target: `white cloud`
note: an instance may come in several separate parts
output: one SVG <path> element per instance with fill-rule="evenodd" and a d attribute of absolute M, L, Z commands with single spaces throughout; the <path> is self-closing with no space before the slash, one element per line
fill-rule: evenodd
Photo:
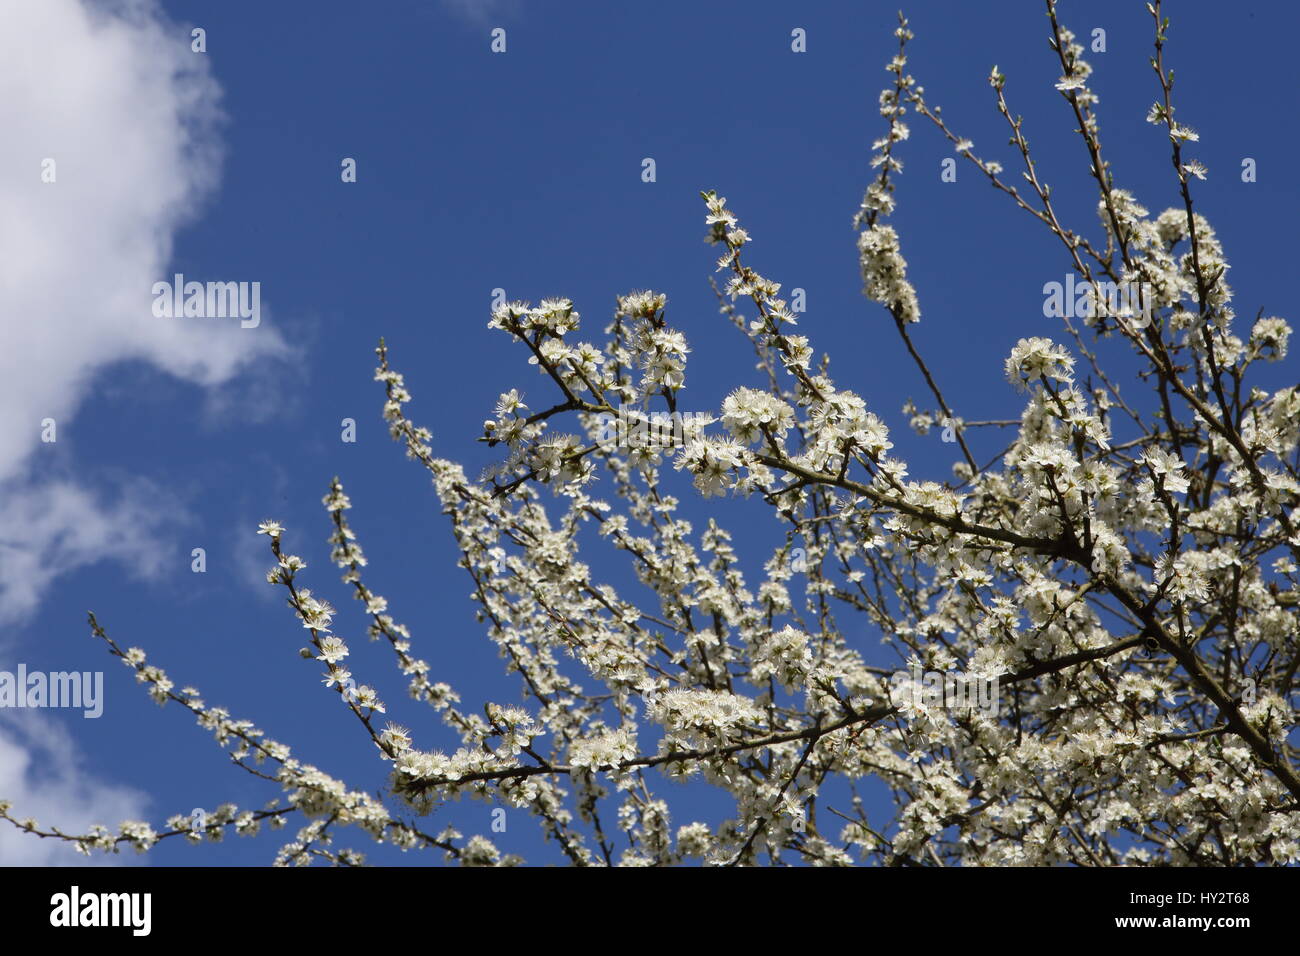
<path fill-rule="evenodd" d="M 0 40 L 0 209 L 0 437 L 0 622 L 31 614 L 51 577 L 107 556 L 148 565 L 148 535 L 160 516 L 130 497 L 108 508 L 88 489 L 65 481 L 55 484 L 31 465 L 44 418 L 57 421 L 61 447 L 73 433 L 65 429 L 106 368 L 118 362 L 137 359 L 200 386 L 219 386 L 257 359 L 287 352 L 264 313 L 260 327 L 243 329 L 237 319 L 159 319 L 152 314 L 152 283 L 170 279 L 173 238 L 178 228 L 196 217 L 216 186 L 220 161 L 220 89 L 208 70 L 208 56 L 191 52 L 187 27 L 166 21 L 154 0 L 6 0 Z M 95 463 L 60 447 L 83 473 L 93 471 Z M 42 182 L 44 160 L 54 160 L 55 183 Z M 257 278 L 216 275 L 190 276 L 201 281 Z"/>
<path fill-rule="evenodd" d="M 457 16 L 476 25 L 486 25 L 495 18 L 512 17 L 519 11 L 520 5 L 516 0 L 442 0 L 442 7 Z"/>
<path fill-rule="evenodd" d="M 181 525 L 186 519 L 180 508 L 164 490 L 143 479 L 137 479 L 112 497 L 96 494 L 70 481 L 9 482 L 0 504 L 0 566 L 0 625 L 23 619 L 35 611 L 54 577 L 83 565 L 106 559 L 118 560 L 133 574 L 144 579 L 160 573 L 164 559 L 175 556 L 158 546 L 159 531 L 165 526 Z"/>
<path fill-rule="evenodd" d="M 96 379 L 117 362 L 138 361 L 208 389 L 228 381 L 250 363 L 288 351 L 268 320 L 265 296 L 259 327 L 243 329 L 237 319 L 164 319 L 153 316 L 153 283 L 168 279 L 176 230 L 196 218 L 216 187 L 221 156 L 219 92 L 206 55 L 190 52 L 188 28 L 166 21 L 154 0 L 4 0 L 0 40 L 0 438 L 0 624 L 32 616 L 54 577 L 108 557 L 146 575 L 174 548 L 158 542 L 184 515 L 142 477 L 115 483 L 125 489 L 109 496 L 96 463 L 77 449 L 75 428 L 66 428 L 95 387 Z M 0 731 L 0 797 L 14 802 L 13 812 L 71 832 L 143 817 L 144 795 L 88 776 L 66 731 L 48 718 L 30 715 L 15 724 L 11 713 Z M 38 839 L 0 823 L 0 865 L 86 862 L 65 845 Z M 58 444 L 40 445 L 43 418 L 58 422 Z M 198 281 L 253 281 L 257 276 L 189 275 Z M 54 183 L 41 181 L 53 160 Z"/>
<path fill-rule="evenodd" d="M 0 728 L 0 796 L 12 803 L 9 814 L 17 820 L 35 816 L 40 830 L 58 829 L 69 834 L 84 834 L 92 824 L 102 824 L 115 832 L 121 821 L 145 819 L 146 794 L 86 776 L 76 747 L 64 728 L 47 716 L 29 712 L 14 712 Z M 78 865 L 131 862 L 137 853 L 125 847 L 120 854 L 108 855 L 96 850 L 91 858 L 76 852 L 68 842 L 52 839 L 40 839 L 17 830 L 8 821 L 0 821 L 0 866 Z"/>

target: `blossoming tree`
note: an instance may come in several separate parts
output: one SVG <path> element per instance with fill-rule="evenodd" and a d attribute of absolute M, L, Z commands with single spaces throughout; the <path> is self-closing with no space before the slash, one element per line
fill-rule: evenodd
<path fill-rule="evenodd" d="M 1244 864 L 1300 861 L 1300 785 L 1290 703 L 1300 663 L 1298 599 L 1300 387 L 1270 393 L 1252 383 L 1257 363 L 1284 359 L 1290 330 L 1282 319 L 1259 317 L 1246 329 L 1234 316 L 1224 251 L 1193 199 L 1203 166 L 1185 154 L 1196 133 L 1176 120 L 1160 2 L 1152 4 L 1156 101 L 1147 118 L 1166 134 L 1180 204 L 1153 217 L 1116 183 L 1104 154 L 1084 50 L 1047 2 L 1053 51 L 1063 73 L 1057 85 L 1090 161 L 1101 230 L 1092 238 L 1061 223 L 994 66 L 988 82 L 1024 173 L 1015 183 L 953 130 L 906 69 L 907 21 L 900 18 L 870 182 L 856 220 L 866 298 L 884 307 L 934 399 L 928 410 L 907 406 L 914 429 L 944 428 L 962 457 L 953 474 L 918 480 L 890 450 L 889 430 L 856 393 L 836 387 L 773 281 L 749 265 L 749 237 L 723 197 L 704 193 L 711 240 L 721 247 L 721 311 L 753 345 L 762 385 L 734 389 L 713 421 L 692 416 L 674 446 L 631 441 L 611 425 L 630 404 L 676 412 L 689 354 L 685 335 L 669 326 L 664 295 L 638 291 L 620 298 L 603 346 L 577 339 L 581 316 L 567 298 L 502 305 L 489 323 L 518 343 L 555 391 L 551 406 L 533 410 L 507 390 L 481 436 L 505 460 L 477 481 L 431 451 L 431 433 L 407 417 L 408 390 L 381 342 L 378 369 L 391 434 L 430 475 L 457 540 L 484 626 L 523 693 L 509 702 L 465 701 L 436 675 L 362 574 L 367 562 L 345 515 L 351 503 L 336 479 L 325 497 L 335 564 L 411 689 L 461 741 L 451 753 L 436 749 L 433 730 L 380 724 L 385 705 L 348 668 L 349 649 L 278 522 L 263 523 L 275 563 L 267 580 L 286 591 L 332 692 L 340 694 L 374 747 L 393 805 L 297 761 L 287 747 L 172 681 L 137 649 L 123 649 L 92 616 L 92 629 L 158 699 L 188 709 L 241 766 L 284 791 L 262 811 L 223 806 L 197 822 L 178 815 L 162 833 L 140 822 L 73 836 L 3 814 L 17 827 L 93 850 L 303 821 L 277 862 L 361 862 L 359 852 L 334 847 L 341 830 L 470 865 L 518 863 L 485 833 L 425 832 L 418 823 L 435 803 L 461 794 L 528 811 L 574 865 L 755 864 Z M 1053 237 L 1091 307 L 1048 337 L 1021 339 L 1006 360 L 1005 375 L 1025 396 L 1018 420 L 962 423 L 908 334 L 922 314 L 891 216 L 909 109 L 956 145 L 958 154 Z M 748 580 L 723 526 L 685 521 L 668 484 L 687 472 L 700 496 L 743 495 L 783 524 L 759 582 Z M 678 779 L 720 788 L 734 800 L 734 814 L 718 826 L 692 820 L 671 804 Z M 583 560 L 584 535 L 624 554 L 649 600 L 632 600 Z M 995 684 L 998 707 L 952 706 L 945 693 L 954 674 Z M 976 429 L 1007 429 L 1002 453 L 983 465 L 968 437 Z M 854 618 L 880 629 L 892 667 L 867 660 Z M 1106 361 L 1125 351 L 1142 364 L 1138 391 L 1121 387 Z M 857 787 L 870 779 L 893 794 L 892 814 L 862 799 Z M 1112 306 L 1102 287 L 1141 286 L 1140 308 Z"/>

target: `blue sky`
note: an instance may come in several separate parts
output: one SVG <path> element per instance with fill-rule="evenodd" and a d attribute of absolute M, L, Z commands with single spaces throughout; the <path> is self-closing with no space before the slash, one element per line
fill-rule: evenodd
<path fill-rule="evenodd" d="M 619 294 L 646 287 L 668 294 L 668 320 L 693 348 L 682 408 L 713 411 L 736 385 L 756 384 L 748 345 L 717 313 L 700 189 L 724 194 L 753 238 L 746 260 L 766 276 L 808 294 L 800 330 L 833 359 L 832 373 L 885 419 L 914 476 L 948 477 L 953 447 L 909 432 L 900 405 L 928 399 L 882 308 L 862 298 L 852 218 L 869 178 L 870 143 L 883 132 L 876 101 L 895 48 L 893 5 L 739 1 L 639 4 L 386 0 L 377 4 L 132 3 L 137 26 L 94 33 L 77 0 L 19 4 L 24 27 L 0 43 L 20 96 L 0 106 L 0 126 L 18 131 L 0 171 L 30 217 L 0 233 L 4 319 L 5 437 L 1 461 L 0 668 L 105 670 L 105 716 L 0 714 L 0 799 L 64 829 L 138 815 L 153 821 L 226 801 L 259 808 L 277 791 L 237 770 L 176 705 L 160 710 L 87 633 L 90 607 L 119 643 L 144 647 L 152 661 L 332 774 L 373 792 L 384 780 L 372 746 L 298 651 L 301 629 L 263 574 L 271 562 L 256 522 L 270 516 L 286 524 L 286 548 L 309 562 L 304 582 L 339 606 L 338 627 L 380 680 L 389 715 L 449 749 L 456 741 L 410 701 L 329 564 L 322 496 L 337 473 L 355 505 L 349 517 L 370 559 L 368 580 L 412 632 L 416 649 L 466 700 L 518 700 L 467 599 L 470 586 L 426 475 L 386 435 L 372 352 L 381 334 L 415 398 L 409 414 L 433 430 L 435 452 L 477 470 L 495 458 L 474 440 L 500 392 L 515 386 L 539 401 L 552 397 L 520 348 L 486 327 L 493 288 L 517 299 L 570 296 L 597 340 Z M 1289 314 L 1297 132 L 1279 114 L 1280 92 L 1292 89 L 1296 7 L 1176 3 L 1168 50 L 1180 119 L 1201 132 L 1195 152 L 1211 173 L 1194 191 L 1229 254 L 1238 315 Z M 924 315 L 913 337 L 963 418 L 1017 418 L 1021 402 L 1002 377 L 1002 361 L 1020 336 L 1056 333 L 1042 313 L 1042 283 L 1065 278 L 1068 264 L 1043 230 L 961 163 L 955 184 L 939 180 L 951 148 L 927 122 L 911 115 L 895 219 Z M 1085 153 L 1060 94 L 1041 4 L 926 2 L 905 7 L 913 32 L 909 69 L 981 156 L 1018 168 L 985 78 L 996 62 L 1060 211 L 1073 227 L 1099 235 Z M 1105 149 L 1117 181 L 1155 213 L 1177 202 L 1165 134 L 1143 120 L 1156 94 L 1149 19 L 1140 2 L 1062 3 L 1062 20 L 1080 36 L 1105 28 L 1107 52 L 1091 54 Z M 163 345 L 150 311 L 149 285 L 179 272 L 192 279 L 261 282 L 263 324 L 169 330 Z M 752 576 L 779 539 L 753 503 L 713 499 L 684 507 L 699 524 L 712 513 L 730 530 Z M 264 864 L 289 831 L 199 848 L 168 840 L 147 858 L 156 864 Z M 497 845 L 539 862 L 555 858 L 521 810 Z M 470 802 L 437 811 L 468 834 L 488 830 L 489 808 Z M 0 835 L 0 861 L 62 859 Z M 58 185 L 30 186 L 42 156 L 59 158 Z M 339 840 L 384 863 L 409 861 L 359 838 Z M 719 799 L 692 794 L 702 819 L 726 813 Z M 57 443 L 35 439 L 47 408 L 58 423 Z M 974 436 L 981 462 L 1001 448 L 990 436 Z M 206 29 L 207 53 L 190 52 L 190 27 Z M 1295 377 L 1295 362 L 1270 369 L 1273 387 Z M 1258 182 L 1240 182 L 1241 158 L 1257 160 Z M 357 159 L 358 182 L 340 182 L 342 158 Z M 340 442 L 340 421 L 357 420 L 357 443 Z M 507 52 L 489 51 L 492 28 L 507 30 Z M 193 547 L 206 549 L 207 573 L 190 572 Z M 793 28 L 807 31 L 807 53 L 790 51 Z M 641 181 L 643 158 L 655 159 L 657 181 Z M 18 57 L 19 41 L 48 55 Z M 879 646 L 864 622 L 863 649 Z M 176 82 L 175 69 L 207 72 Z"/>

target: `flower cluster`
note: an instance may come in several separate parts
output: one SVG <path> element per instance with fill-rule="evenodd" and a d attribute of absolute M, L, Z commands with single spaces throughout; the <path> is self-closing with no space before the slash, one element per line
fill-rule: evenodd
<path fill-rule="evenodd" d="M 690 429 L 667 469 L 656 451 L 609 440 L 608 426 L 626 405 L 678 417 L 691 348 L 668 320 L 664 294 L 638 290 L 619 297 L 603 346 L 575 340 L 581 317 L 569 298 L 501 304 L 488 325 L 510 336 L 552 394 L 526 402 L 517 386 L 501 392 L 480 441 L 509 455 L 479 483 L 432 450 L 432 434 L 407 416 L 411 397 L 381 341 L 377 371 L 390 433 L 429 477 L 455 540 L 483 631 L 519 688 L 512 705 L 463 703 L 361 574 L 368 563 L 347 517 L 352 503 L 336 477 L 323 499 L 330 552 L 373 640 L 351 646 L 332 630 L 344 614 L 302 583 L 307 562 L 281 549 L 289 532 L 275 520 L 261 522 L 276 563 L 268 573 L 311 638 L 301 657 L 318 663 L 390 782 L 384 797 L 332 778 L 189 687 L 181 690 L 137 648 L 121 649 L 92 618 L 92 629 L 158 701 L 186 708 L 240 767 L 281 791 L 262 811 L 222 804 L 198 824 L 174 816 L 164 831 L 137 820 L 72 836 L 0 813 L 23 833 L 73 840 L 81 850 L 146 849 L 171 836 L 208 841 L 302 820 L 275 862 L 357 864 L 361 854 L 332 845 L 343 827 L 400 849 L 434 849 L 460 865 L 506 866 L 521 862 L 482 833 L 427 832 L 412 821 L 461 796 L 531 813 L 557 855 L 576 865 L 756 864 L 1243 865 L 1300 863 L 1300 774 L 1292 708 L 1300 649 L 1300 386 L 1270 390 L 1256 367 L 1286 358 L 1291 326 L 1272 316 L 1236 332 L 1225 248 L 1192 199 L 1198 166 L 1180 153 L 1197 135 L 1175 120 L 1157 32 L 1158 104 L 1147 117 L 1168 131 L 1182 205 L 1153 216 L 1116 182 L 1105 160 L 1083 48 L 1048 5 L 1057 82 L 1093 174 L 1102 238 L 1066 229 L 1006 99 L 1008 76 L 995 66 L 988 79 L 1032 193 L 1012 185 L 931 107 L 906 69 L 907 22 L 900 18 L 867 189 L 855 219 L 865 296 L 889 309 L 902 348 L 935 403 L 904 405 L 905 423 L 961 457 L 949 473 L 913 475 L 884 414 L 832 377 L 773 280 L 751 266 L 756 241 L 717 192 L 703 192 L 708 239 L 720 248 L 720 310 L 748 339 L 758 374 L 728 391 L 717 416 L 726 433 Z M 1005 382 L 973 399 L 1002 410 L 987 421 L 956 416 L 910 328 L 921 316 L 897 229 L 882 222 L 895 211 L 908 104 L 1053 238 L 1083 289 L 1136 286 L 1152 290 L 1149 316 L 1103 307 L 1061 331 L 1006 341 Z M 1015 706 L 962 709 L 889 677 L 902 666 L 999 682 Z M 682 514 L 682 498 L 731 495 L 778 523 L 770 552 L 737 546 L 717 512 L 702 520 Z M 726 793 L 728 820 L 674 824 L 671 779 L 688 777 Z M 376 724 L 386 705 L 351 673 L 372 673 L 387 656 L 411 698 L 392 710 L 433 709 L 437 721 Z M 890 791 L 892 811 L 838 798 L 866 780 Z"/>

